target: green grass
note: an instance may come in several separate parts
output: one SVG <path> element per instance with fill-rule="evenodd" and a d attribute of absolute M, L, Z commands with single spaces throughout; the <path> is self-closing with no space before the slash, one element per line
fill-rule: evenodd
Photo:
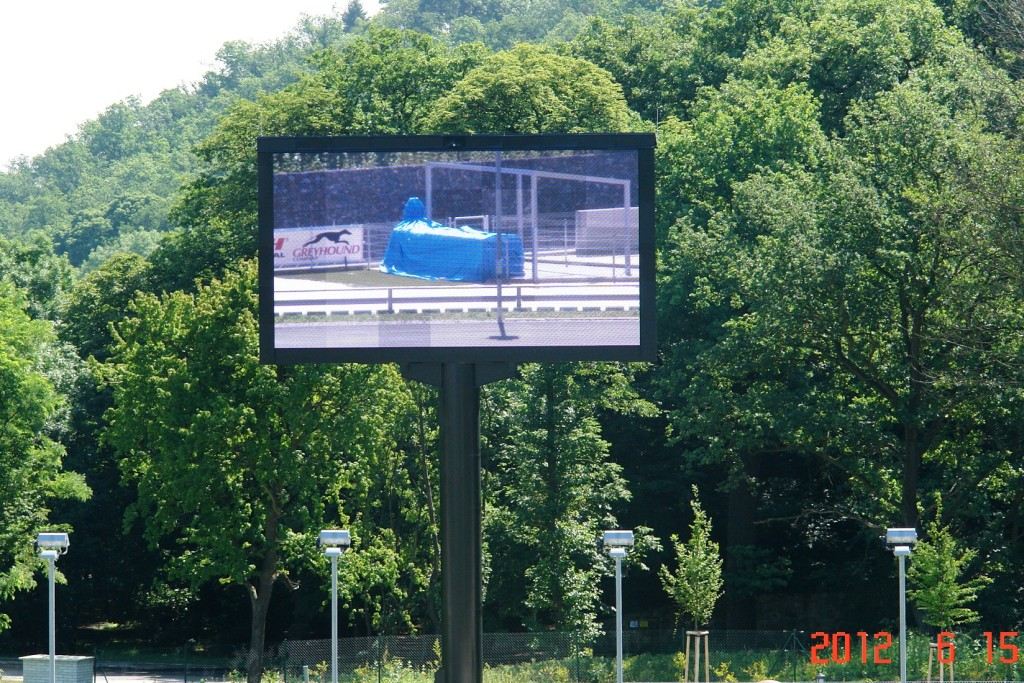
<path fill-rule="evenodd" d="M 859 650 L 854 653 L 853 662 L 846 664 L 812 665 L 807 653 L 794 654 L 776 650 L 711 652 L 712 680 L 730 683 L 771 679 L 782 681 L 813 681 L 820 670 L 828 681 L 881 681 L 898 679 L 898 647 L 896 643 L 887 653 L 894 662 L 888 665 L 860 664 Z M 611 683 L 614 679 L 614 659 L 605 657 L 583 656 L 511 665 L 485 667 L 483 683 L 571 683 L 576 681 Z M 958 634 L 955 670 L 956 680 L 1024 681 L 1024 665 L 988 665 L 985 661 L 984 643 Z M 682 653 L 668 654 L 644 654 L 625 657 L 623 667 L 625 681 L 675 682 L 683 680 L 685 657 Z M 433 668 L 416 667 L 398 660 L 388 660 L 381 665 L 380 680 L 390 683 L 433 683 Z M 911 680 L 925 680 L 927 676 L 928 650 L 926 637 L 911 634 L 908 650 L 908 675 Z M 354 671 L 340 672 L 339 683 L 377 683 L 378 667 L 369 666 Z M 269 672 L 263 683 L 282 683 L 280 674 Z M 938 679 L 937 663 L 932 670 L 933 681 Z"/>
<path fill-rule="evenodd" d="M 890 681 L 898 679 L 898 646 L 895 641 L 885 655 L 893 659 L 889 665 L 860 664 L 859 650 L 855 645 L 850 664 L 811 665 L 809 654 L 772 650 L 747 650 L 711 651 L 712 680 L 730 683 L 771 679 L 782 681 L 813 681 L 820 670 L 830 683 L 842 681 Z M 607 657 L 594 657 L 585 650 L 582 656 L 486 667 L 483 683 L 568 683 L 579 681 L 590 683 L 611 683 L 614 679 L 614 659 Z M 973 639 L 963 634 L 956 634 L 955 680 L 1024 681 L 1024 662 L 1017 665 L 986 664 L 984 639 Z M 339 670 L 339 683 L 376 683 L 379 679 L 391 683 L 435 683 L 433 666 L 415 666 L 397 659 L 388 659 L 379 666 L 373 664 L 353 670 Z M 674 682 L 683 680 L 685 657 L 679 652 L 667 654 L 643 654 L 625 657 L 624 676 L 626 681 Z M 100 654 L 104 659 L 145 661 L 184 662 L 179 651 L 152 651 L 145 648 L 104 649 Z M 926 636 L 912 633 L 908 643 L 908 672 L 910 680 L 925 680 L 927 676 L 928 640 Z M 190 653 L 187 661 L 198 667 L 223 661 L 208 652 Z M 269 662 L 263 683 L 283 683 L 285 677 Z M 327 676 L 327 666 L 312 667 L 311 683 L 321 683 Z M 301 681 L 301 673 L 289 667 L 288 683 Z M 244 683 L 244 674 L 237 671 L 230 680 Z M 937 663 L 932 672 L 933 680 L 937 679 Z M 1 683 L 14 683 L 5 679 Z"/>

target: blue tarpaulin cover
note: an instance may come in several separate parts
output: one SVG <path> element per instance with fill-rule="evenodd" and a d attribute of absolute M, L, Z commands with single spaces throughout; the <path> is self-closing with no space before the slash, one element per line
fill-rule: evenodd
<path fill-rule="evenodd" d="M 483 282 L 495 279 L 499 267 L 502 278 L 524 276 L 524 262 L 522 242 L 518 235 L 502 233 L 499 238 L 508 263 L 499 263 L 498 256 L 499 234 L 470 227 L 449 227 L 432 221 L 427 217 L 424 204 L 418 197 L 411 197 L 405 204 L 402 221 L 398 223 L 392 233 L 380 268 L 382 272 L 425 279 Z"/>

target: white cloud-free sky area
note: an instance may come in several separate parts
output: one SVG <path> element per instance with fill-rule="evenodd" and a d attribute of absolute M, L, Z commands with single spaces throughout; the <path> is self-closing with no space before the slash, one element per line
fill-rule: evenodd
<path fill-rule="evenodd" d="M 0 171 L 18 155 L 34 156 L 76 132 L 79 125 L 96 116 L 112 103 L 135 95 L 147 103 L 163 90 L 196 81 L 215 66 L 215 53 L 227 40 L 243 40 L 253 44 L 271 41 L 293 29 L 304 14 L 315 16 L 345 11 L 349 0 L 133 0 L 0 0 Z M 377 0 L 361 0 L 368 15 L 377 12 Z"/>

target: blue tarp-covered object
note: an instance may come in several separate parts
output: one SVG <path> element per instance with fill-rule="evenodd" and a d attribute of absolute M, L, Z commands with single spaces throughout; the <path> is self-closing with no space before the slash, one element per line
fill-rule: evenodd
<path fill-rule="evenodd" d="M 426 215 L 424 204 L 418 197 L 411 197 L 405 204 L 402 221 L 393 230 L 380 268 L 381 272 L 426 279 L 483 282 L 496 279 L 496 272 L 504 279 L 524 276 L 523 245 L 518 235 L 502 233 L 500 237 L 501 250 L 506 258 L 504 263 L 498 259 L 499 234 L 470 227 L 450 227 L 431 221 Z"/>

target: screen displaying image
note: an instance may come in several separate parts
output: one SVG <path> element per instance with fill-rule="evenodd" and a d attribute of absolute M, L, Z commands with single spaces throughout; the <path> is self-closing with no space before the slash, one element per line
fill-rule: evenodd
<path fill-rule="evenodd" d="M 264 338 L 280 361 L 291 351 L 304 352 L 300 359 L 315 360 L 317 350 L 374 350 L 397 359 L 416 357 L 399 351 L 425 350 L 429 359 L 462 355 L 459 350 L 491 350 L 474 358 L 524 360 L 532 357 L 524 349 L 562 349 L 561 357 L 571 358 L 575 349 L 602 347 L 627 351 L 641 348 L 641 277 L 652 265 L 641 247 L 641 201 L 641 149 L 511 149 L 445 151 L 413 149 L 274 151 L 260 156 L 269 170 L 270 201 L 261 203 L 261 248 L 261 287 L 269 285 L 273 311 Z"/>

